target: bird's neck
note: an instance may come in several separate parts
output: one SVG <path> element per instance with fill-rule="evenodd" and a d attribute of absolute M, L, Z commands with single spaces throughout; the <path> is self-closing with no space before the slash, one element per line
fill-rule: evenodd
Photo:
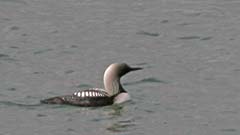
<path fill-rule="evenodd" d="M 104 76 L 103 81 L 104 79 L 104 86 L 107 93 L 111 96 L 113 96 L 121 92 L 124 92 L 125 91 L 122 86 L 120 82 L 120 77 L 115 74 L 115 72 L 114 72 L 110 69 L 108 70 L 106 70 Z"/>

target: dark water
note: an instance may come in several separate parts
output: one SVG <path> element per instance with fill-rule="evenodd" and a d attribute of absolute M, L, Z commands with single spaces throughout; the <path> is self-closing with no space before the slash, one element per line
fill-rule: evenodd
<path fill-rule="evenodd" d="M 96 0 L 72 0 L 68 1 L 60 0 L 0 0 L 0 135 L 91 135 L 95 134 L 144 135 L 240 135 L 240 84 L 240 52 L 239 38 L 240 32 L 240 2 L 236 0 L 201 0 L 197 1 L 189 0 Z M 143 71 L 131 73 L 123 78 L 122 82 L 132 97 L 132 101 L 122 105 L 96 108 L 82 108 L 69 106 L 49 105 L 39 105 L 39 100 L 48 97 L 70 93 L 76 90 L 91 87 L 102 87 L 102 78 L 105 68 L 112 62 L 125 62 L 132 65 L 144 67 Z"/>

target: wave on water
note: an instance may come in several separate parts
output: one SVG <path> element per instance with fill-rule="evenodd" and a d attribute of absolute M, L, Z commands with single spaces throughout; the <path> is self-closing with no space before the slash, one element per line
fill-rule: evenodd
<path fill-rule="evenodd" d="M 8 101 L 0 101 L 0 106 L 9 106 L 22 107 L 28 108 L 37 107 L 41 105 L 40 103 L 36 104 L 27 104 L 19 103 Z"/>
<path fill-rule="evenodd" d="M 132 85 L 146 83 L 165 83 L 163 84 L 169 83 L 167 81 L 158 79 L 154 77 L 148 77 L 150 78 L 145 78 L 141 80 L 132 82 L 124 83 L 122 84 L 127 85 Z"/>

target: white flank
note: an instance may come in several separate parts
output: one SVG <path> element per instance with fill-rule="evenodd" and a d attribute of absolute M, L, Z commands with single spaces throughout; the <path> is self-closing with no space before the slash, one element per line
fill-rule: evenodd
<path fill-rule="evenodd" d="M 119 104 L 127 101 L 130 100 L 130 95 L 127 93 L 121 93 L 117 95 L 114 99 L 114 104 Z"/>
<path fill-rule="evenodd" d="M 90 97 L 92 97 L 92 92 L 89 92 Z"/>
<path fill-rule="evenodd" d="M 77 96 L 78 94 L 78 97 L 81 97 L 81 92 L 78 92 Z"/>
<path fill-rule="evenodd" d="M 85 92 L 82 92 L 82 97 L 85 97 L 85 94 L 84 96 Z"/>

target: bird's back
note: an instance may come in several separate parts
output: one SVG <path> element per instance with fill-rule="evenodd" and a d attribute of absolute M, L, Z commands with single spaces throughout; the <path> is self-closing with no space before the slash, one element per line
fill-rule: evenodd
<path fill-rule="evenodd" d="M 59 96 L 46 99 L 41 101 L 41 103 L 52 104 L 68 104 L 78 106 L 93 107 L 98 106 L 102 106 L 109 105 L 113 104 L 113 96 L 109 96 L 107 92 L 106 93 L 103 89 L 95 88 L 91 88 L 89 89 L 83 90 L 74 92 L 74 94 L 70 95 Z"/>

